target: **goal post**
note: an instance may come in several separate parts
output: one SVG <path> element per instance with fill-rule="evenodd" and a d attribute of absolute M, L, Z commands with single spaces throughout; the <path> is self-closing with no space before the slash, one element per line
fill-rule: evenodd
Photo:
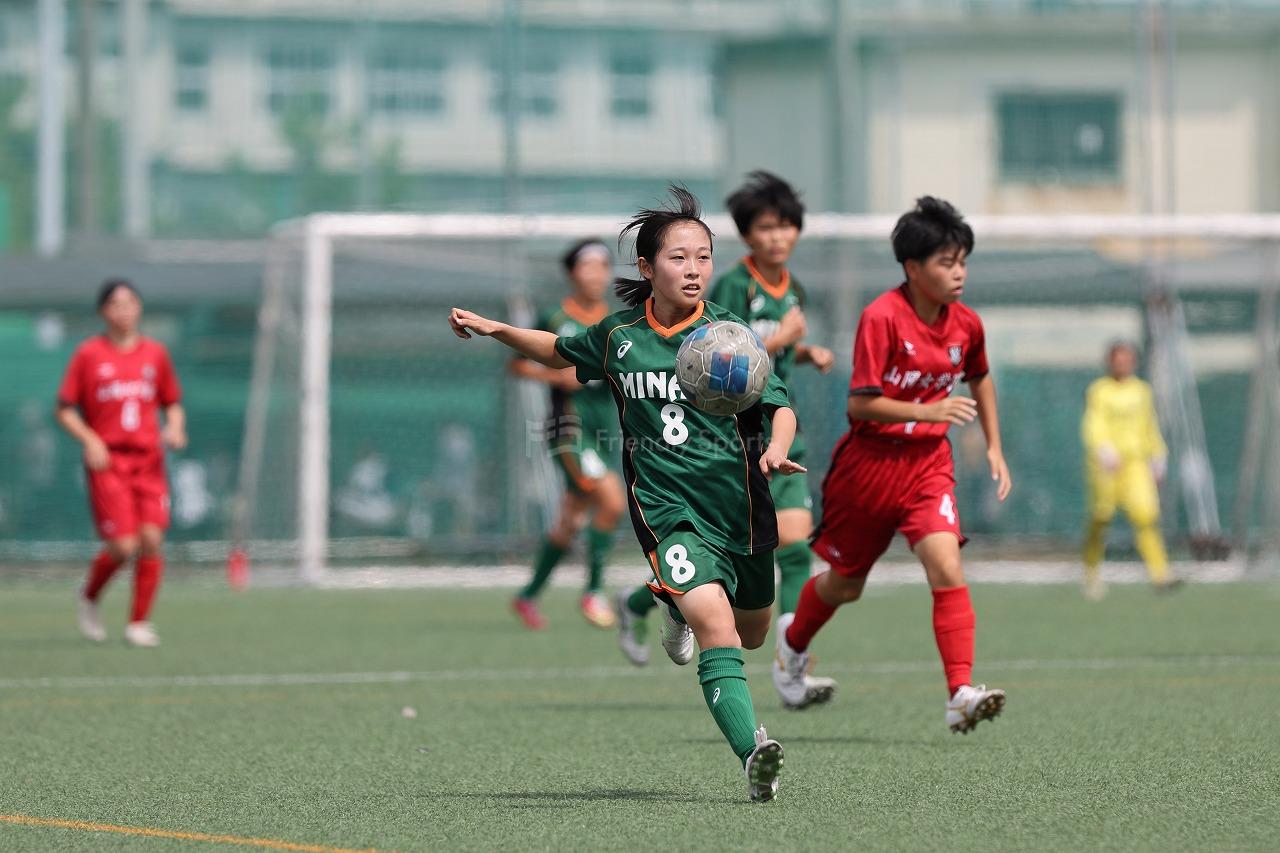
<path fill-rule="evenodd" d="M 331 418 L 335 318 L 350 310 L 365 311 L 385 293 L 386 311 L 360 328 L 367 334 L 412 337 L 408 316 L 428 303 L 437 313 L 417 319 L 444 327 L 443 306 L 485 296 L 490 310 L 501 310 L 534 279 L 546 294 L 564 292 L 553 264 L 554 249 L 586 235 L 611 238 L 626 221 L 620 215 L 318 214 L 280 224 L 271 232 L 236 498 L 236 539 L 276 561 L 294 562 L 304 581 L 319 582 L 335 555 L 333 430 L 349 445 L 388 408 L 378 399 L 364 422 Z M 1280 500 L 1267 491 L 1257 509 L 1255 494 L 1268 479 L 1257 472 L 1280 464 L 1280 366 L 1273 364 L 1275 295 L 1280 285 L 1280 215 L 1147 216 L 1073 216 L 970 216 L 978 246 L 970 273 L 976 306 L 984 312 L 985 257 L 998 253 L 1004 317 L 1011 323 L 1049 301 L 1063 317 L 1096 317 L 1098 329 L 1058 328 L 1062 348 L 1079 349 L 1081 340 L 1101 340 L 1103 326 L 1148 336 L 1163 425 L 1184 468 L 1178 479 L 1190 532 L 1221 538 L 1215 486 L 1227 449 L 1208 450 L 1180 294 L 1188 290 L 1247 293 L 1261 315 L 1251 318 L 1252 361 L 1248 366 L 1249 403 L 1241 409 L 1241 447 L 1232 465 L 1234 538 L 1244 543 L 1255 516 L 1280 513 Z M 886 255 L 895 217 L 821 213 L 808 215 L 794 271 L 825 309 L 809 321 L 837 351 L 839 365 L 847 362 L 858 312 L 866 298 L 898 281 L 900 272 Z M 717 272 L 724 272 L 736 259 L 736 230 L 727 216 L 713 216 L 707 221 L 718 237 Z M 445 404 L 466 408 L 478 385 L 462 374 L 441 377 Z M 391 536 L 366 537 L 375 555 L 417 553 Z M 457 529 L 511 553 L 511 532 L 486 533 L 456 522 Z M 1029 354 L 993 352 L 998 372 L 1003 358 L 1044 360 L 1054 341 L 1045 339 Z M 491 431 L 527 429 L 536 413 L 526 411 L 523 424 L 509 410 L 505 420 L 488 424 Z M 1137 309 L 1140 325 L 1117 323 L 1107 310 L 1121 303 Z M 466 458 L 473 476 L 497 463 L 474 450 Z M 256 523 L 267 500 L 280 520 L 273 531 Z M 473 266 L 482 266 L 488 289 L 470 286 Z M 524 489 L 518 477 L 494 481 L 497 489 Z M 355 343 L 347 340 L 341 358 L 360 360 Z M 1231 275 L 1213 275 L 1214 258 L 1222 258 Z M 398 285 L 384 281 L 380 269 L 395 267 Z M 843 411 L 821 416 L 839 430 Z M 1022 521 L 1009 527 L 1010 537 L 1033 526 Z M 272 470 L 273 454 L 296 457 Z M 1084 365 L 1084 355 L 1074 351 L 1064 362 Z M 407 356 L 399 368 L 409 375 L 417 368 Z M 1173 307 L 1156 317 L 1150 311 L 1156 303 Z M 1006 442 L 1019 423 L 1005 419 Z M 343 554 L 363 559 L 360 547 L 351 546 Z M 1081 294 L 1096 313 L 1080 311 Z M 1089 355 L 1101 368 L 1101 351 Z M 260 487 L 273 483 L 269 498 Z M 296 406 L 280 400 L 296 395 Z"/>

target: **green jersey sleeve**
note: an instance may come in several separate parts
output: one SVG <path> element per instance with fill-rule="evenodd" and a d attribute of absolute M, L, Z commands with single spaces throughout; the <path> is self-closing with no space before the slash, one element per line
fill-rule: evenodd
<path fill-rule="evenodd" d="M 760 401 L 761 404 L 768 408 L 792 407 L 789 397 L 788 388 L 775 372 L 771 374 Z"/>
<path fill-rule="evenodd" d="M 709 300 L 727 310 L 738 318 L 749 318 L 751 297 L 754 287 L 752 283 L 743 281 L 740 277 L 730 273 L 719 278 L 712 289 Z"/>
<path fill-rule="evenodd" d="M 578 335 L 557 337 L 554 348 L 565 359 L 575 366 L 577 379 L 584 384 L 591 380 L 605 379 L 605 341 L 608 331 L 604 323 L 597 323 Z"/>

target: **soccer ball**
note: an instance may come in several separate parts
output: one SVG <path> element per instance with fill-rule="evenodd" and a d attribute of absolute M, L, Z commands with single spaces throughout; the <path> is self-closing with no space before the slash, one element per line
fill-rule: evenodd
<path fill-rule="evenodd" d="M 762 396 L 772 371 L 771 361 L 761 339 L 745 325 L 731 321 L 715 321 L 698 328 L 684 340 L 676 355 L 676 373 L 678 382 L 685 395 L 694 406 L 710 414 L 724 416 L 735 415 L 755 405 Z"/>

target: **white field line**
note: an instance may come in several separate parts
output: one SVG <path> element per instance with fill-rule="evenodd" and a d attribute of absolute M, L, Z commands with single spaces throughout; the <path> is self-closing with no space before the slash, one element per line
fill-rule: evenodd
<path fill-rule="evenodd" d="M 253 687 L 393 684 L 447 682 L 538 681 L 623 678 L 660 676 L 676 671 L 664 665 L 650 667 L 612 666 L 541 668 L 502 670 L 477 669 L 463 670 L 309 673 L 279 673 L 149 676 L 76 676 L 0 679 L 0 690 L 135 688 Z M 1019 659 L 982 662 L 984 671 L 1100 671 L 1151 668 L 1280 667 L 1280 656 L 1215 655 L 1211 656 L 1144 656 L 1112 658 L 1054 659 Z M 935 660 L 918 661 L 823 664 L 822 671 L 858 674 L 903 674 L 935 671 L 939 665 Z M 745 668 L 753 674 L 765 674 L 770 670 L 767 664 L 751 664 Z"/>
<path fill-rule="evenodd" d="M 330 589 L 379 589 L 443 588 L 492 589 L 522 587 L 529 579 L 530 567 L 522 565 L 470 566 L 423 567 L 401 566 L 375 566 L 330 569 L 317 583 L 318 587 Z M 1083 574 L 1079 563 L 1061 561 L 1053 562 L 1000 560 L 973 562 L 965 566 L 967 580 L 976 584 L 1079 584 Z M 1247 566 L 1242 560 L 1214 563 L 1179 563 L 1171 567 L 1172 573 L 1196 584 L 1229 583 L 1248 579 Z M 924 584 L 923 570 L 917 563 L 892 561 L 879 564 L 870 575 L 869 588 Z M 1112 584 L 1145 584 L 1149 580 L 1141 563 L 1110 563 L 1103 566 L 1103 579 Z M 652 576 L 645 565 L 637 563 L 611 566 L 607 574 L 608 585 L 614 587 L 634 585 Z M 274 568 L 254 573 L 254 585 L 272 586 L 297 583 L 297 570 Z M 566 563 L 557 569 L 551 584 L 558 587 L 581 587 L 585 579 L 581 563 Z M 815 560 L 814 571 L 825 570 L 826 564 Z"/>

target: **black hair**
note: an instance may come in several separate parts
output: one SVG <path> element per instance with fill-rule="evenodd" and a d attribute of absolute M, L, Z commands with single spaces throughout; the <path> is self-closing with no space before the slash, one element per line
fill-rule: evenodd
<path fill-rule="evenodd" d="M 803 228 L 804 205 L 795 189 L 783 179 L 767 171 L 757 170 L 746 175 L 746 181 L 725 200 L 725 205 L 731 215 L 740 234 L 745 237 L 758 216 L 770 211 L 775 212 L 781 220 L 795 225 L 798 230 Z"/>
<path fill-rule="evenodd" d="M 930 196 L 923 196 L 917 199 L 914 209 L 900 216 L 893 230 L 891 239 L 896 260 L 902 265 L 909 260 L 924 261 L 942 248 L 953 246 L 963 249 L 967 257 L 972 253 L 974 245 L 973 231 L 956 208 L 946 201 Z"/>
<path fill-rule="evenodd" d="M 1116 353 L 1120 350 L 1128 350 L 1134 355 L 1135 359 L 1140 358 L 1140 349 L 1136 342 L 1125 338 L 1118 338 L 1113 340 L 1108 344 L 1107 353 L 1107 359 L 1108 363 L 1114 358 Z"/>
<path fill-rule="evenodd" d="M 582 252 L 589 247 L 599 246 L 609 253 L 612 259 L 612 254 L 606 244 L 599 238 L 592 237 L 579 240 L 569 247 L 560 258 L 565 272 L 571 272 L 576 265 Z"/>
<path fill-rule="evenodd" d="M 136 287 L 132 282 L 127 279 L 121 278 L 112 278 L 106 280 L 100 287 L 98 293 L 96 303 L 98 312 L 102 310 L 113 294 L 118 288 L 122 287 L 127 289 L 133 293 L 140 301 L 141 296 Z"/>
<path fill-rule="evenodd" d="M 670 196 L 668 204 L 657 208 L 640 210 L 622 230 L 619 236 L 619 247 L 629 232 L 635 231 L 635 252 L 637 263 L 642 257 L 653 266 L 666 233 L 671 226 L 683 222 L 695 222 L 704 229 L 710 242 L 714 240 L 713 233 L 703 220 L 699 201 L 687 188 L 679 184 L 671 184 L 668 188 Z M 645 278 L 631 279 L 618 277 L 615 281 L 615 293 L 622 302 L 630 307 L 639 306 L 652 295 L 652 282 Z"/>

